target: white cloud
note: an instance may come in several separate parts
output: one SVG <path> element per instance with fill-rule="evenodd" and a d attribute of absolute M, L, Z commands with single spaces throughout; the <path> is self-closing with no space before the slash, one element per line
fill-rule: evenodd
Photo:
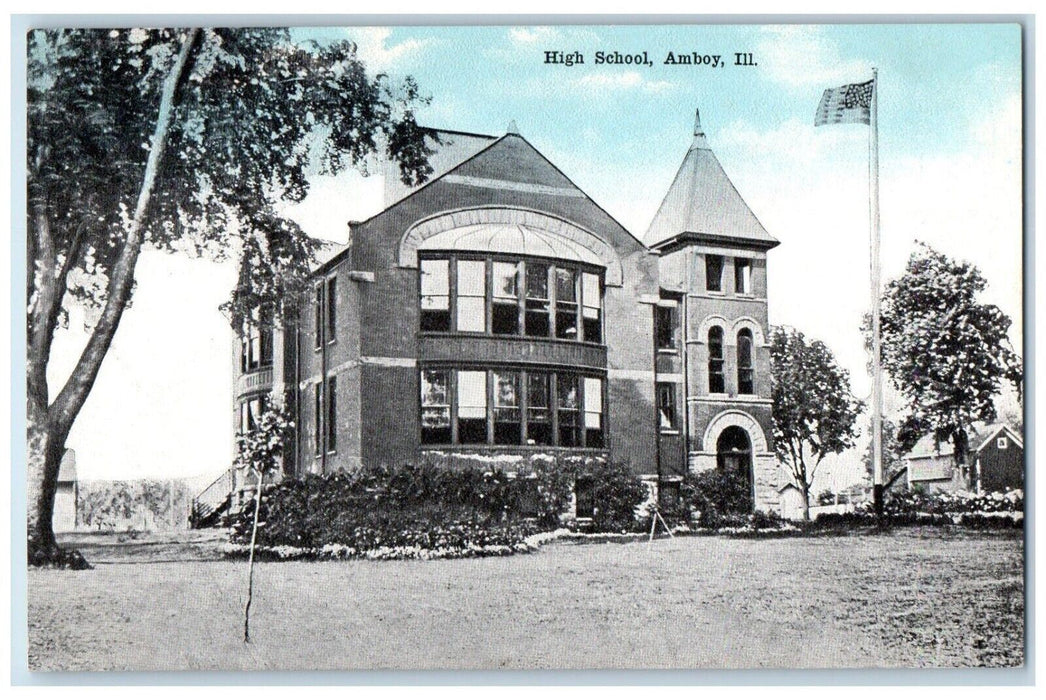
<path fill-rule="evenodd" d="M 831 87 L 835 84 L 841 84 L 870 78 L 871 65 L 867 61 L 843 58 L 836 44 L 825 35 L 823 29 L 815 26 L 784 25 L 765 27 L 762 32 L 763 38 L 757 46 L 756 53 L 760 66 L 768 77 L 784 85 L 799 88 L 815 86 Z"/>
<path fill-rule="evenodd" d="M 652 93 L 663 93 L 674 88 L 674 84 L 669 81 L 658 80 L 654 81 L 646 79 L 638 71 L 628 71 L 619 73 L 590 73 L 574 81 L 574 85 L 579 88 L 600 92 L 611 90 L 623 90 L 638 89 Z"/>
<path fill-rule="evenodd" d="M 555 27 L 547 26 L 538 26 L 534 27 L 513 27 L 508 31 L 509 37 L 514 43 L 530 45 L 542 42 L 555 40 L 560 37 L 560 33 Z"/>
<path fill-rule="evenodd" d="M 424 49 L 434 43 L 434 39 L 408 39 L 398 43 L 390 44 L 389 40 L 392 30 L 386 27 L 369 27 L 365 28 L 353 28 L 346 31 L 349 38 L 356 43 L 358 55 L 370 69 L 376 72 L 387 71 L 401 63 L 414 58 Z"/>

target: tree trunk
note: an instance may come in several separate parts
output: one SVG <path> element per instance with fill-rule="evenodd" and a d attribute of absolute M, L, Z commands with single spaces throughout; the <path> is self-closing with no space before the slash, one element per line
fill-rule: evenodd
<path fill-rule="evenodd" d="M 803 487 L 801 490 L 803 498 L 802 513 L 803 520 L 808 522 L 810 519 L 809 505 L 810 499 L 810 487 L 804 481 Z"/>
<path fill-rule="evenodd" d="M 41 298 L 30 312 L 30 355 L 27 359 L 27 472 L 28 486 L 27 529 L 28 561 L 30 565 L 85 568 L 89 565 L 78 552 L 60 550 L 55 540 L 52 522 L 58 473 L 67 437 L 97 377 L 101 364 L 109 349 L 130 295 L 134 280 L 134 272 L 144 235 L 145 216 L 165 149 L 173 114 L 176 89 L 183 76 L 199 30 L 191 29 L 183 40 L 180 52 L 164 82 L 156 124 L 134 213 L 120 255 L 111 271 L 106 300 L 101 316 L 65 385 L 50 405 L 46 368 L 50 353 L 50 338 L 65 289 L 66 264 L 55 273 L 55 258 L 45 210 L 33 235 L 42 237 L 29 247 L 43 249 L 36 257 L 43 262 L 42 269 L 33 271 L 34 286 Z"/>
<path fill-rule="evenodd" d="M 63 550 L 58 547 L 53 528 L 53 515 L 59 470 L 65 450 L 65 435 L 57 434 L 47 417 L 46 399 L 30 394 L 28 398 L 27 415 L 28 420 L 27 471 L 28 498 L 27 505 L 27 558 L 30 565 L 80 569 L 91 568 L 85 559 L 75 550 Z"/>

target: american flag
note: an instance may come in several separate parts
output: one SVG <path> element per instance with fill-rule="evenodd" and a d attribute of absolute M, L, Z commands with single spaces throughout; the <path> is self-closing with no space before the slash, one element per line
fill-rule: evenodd
<path fill-rule="evenodd" d="M 815 116 L 814 127 L 829 124 L 855 123 L 870 124 L 870 110 L 875 81 L 870 80 L 866 82 L 846 85 L 836 88 L 825 89 Z"/>

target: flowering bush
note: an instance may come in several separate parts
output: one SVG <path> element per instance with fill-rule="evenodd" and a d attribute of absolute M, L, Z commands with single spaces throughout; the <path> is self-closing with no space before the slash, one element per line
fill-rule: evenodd
<path fill-rule="evenodd" d="M 721 527 L 742 527 L 746 525 L 751 508 L 751 497 L 748 484 L 735 474 L 719 469 L 711 469 L 698 473 L 686 473 L 680 485 L 679 507 L 665 509 L 668 513 L 667 517 L 678 522 L 688 522 L 693 512 L 697 513 L 697 526 L 704 528 L 717 529 Z"/>
<path fill-rule="evenodd" d="M 590 497 L 594 505 L 592 517 L 592 529 L 597 532 L 616 532 L 646 529 L 635 511 L 647 499 L 648 489 L 627 464 L 608 462 L 589 464 L 585 470 L 591 485 Z"/>
<path fill-rule="evenodd" d="M 1004 493 L 976 494 L 967 492 L 945 493 L 901 492 L 890 494 L 884 504 L 884 513 L 891 525 L 931 525 L 954 524 L 976 528 L 1019 527 L 1023 526 L 1024 491 L 1012 490 Z M 865 502 L 857 505 L 855 512 L 846 514 L 824 514 L 817 518 L 818 525 L 867 525 L 875 522 L 873 503 Z"/>

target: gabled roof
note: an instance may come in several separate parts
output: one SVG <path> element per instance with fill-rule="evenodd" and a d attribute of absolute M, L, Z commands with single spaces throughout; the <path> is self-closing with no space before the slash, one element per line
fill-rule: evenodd
<path fill-rule="evenodd" d="M 694 139 L 668 191 L 643 238 L 643 243 L 652 248 L 685 234 L 714 240 L 722 239 L 747 243 L 767 250 L 780 243 L 767 232 L 733 185 L 709 145 L 698 114 L 695 118 Z"/>

